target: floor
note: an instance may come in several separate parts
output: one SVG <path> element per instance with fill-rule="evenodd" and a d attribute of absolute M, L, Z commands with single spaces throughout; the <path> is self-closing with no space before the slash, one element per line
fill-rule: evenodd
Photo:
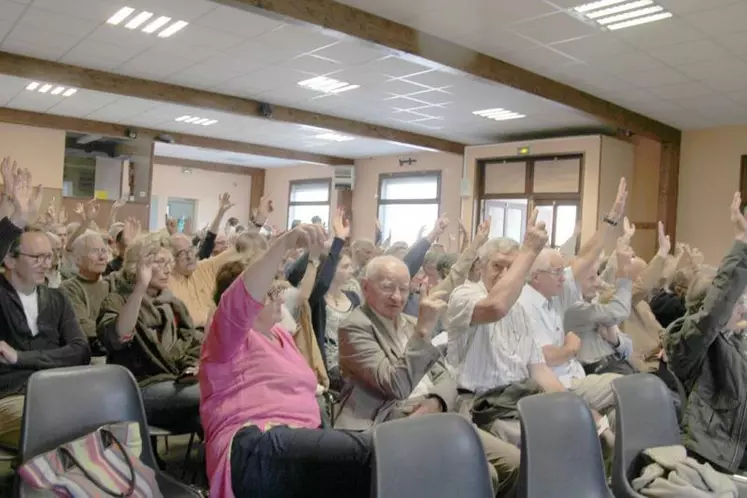
<path fill-rule="evenodd" d="M 164 461 L 166 465 L 166 472 L 178 479 L 182 481 L 182 474 L 184 470 L 184 462 L 189 436 L 172 436 L 168 438 L 168 451 L 165 438 L 159 438 L 158 445 L 158 453 Z M 204 471 L 199 470 L 204 467 L 204 458 L 200 449 L 194 449 L 192 462 L 184 479 L 185 482 L 191 482 L 195 485 L 201 488 L 205 488 L 206 484 L 204 475 Z M 12 494 L 13 472 L 9 464 L 4 462 L 0 464 L 0 498 L 10 498 Z M 194 472 L 197 468 L 198 472 Z"/>

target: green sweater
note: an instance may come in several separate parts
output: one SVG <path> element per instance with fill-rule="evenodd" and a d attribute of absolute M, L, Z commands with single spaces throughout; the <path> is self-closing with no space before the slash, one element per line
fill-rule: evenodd
<path fill-rule="evenodd" d="M 101 278 L 97 281 L 93 282 L 84 279 L 78 275 L 63 281 L 60 288 L 63 292 L 70 300 L 76 315 L 80 323 L 81 328 L 91 342 L 96 338 L 96 324 L 104 298 L 110 293 L 111 285 L 111 279 L 107 277 Z"/>

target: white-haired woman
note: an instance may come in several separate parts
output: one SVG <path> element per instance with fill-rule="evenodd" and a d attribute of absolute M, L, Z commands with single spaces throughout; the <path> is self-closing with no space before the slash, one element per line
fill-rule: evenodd
<path fill-rule="evenodd" d="M 128 367 L 136 378 L 141 389 L 149 424 L 176 432 L 191 432 L 199 430 L 199 387 L 196 382 L 200 343 L 187 307 L 168 290 L 169 277 L 174 264 L 169 238 L 158 232 L 141 237 L 128 247 L 121 272 L 113 274 L 113 291 L 104 299 L 97 325 L 97 335 L 108 352 L 108 362 Z"/>

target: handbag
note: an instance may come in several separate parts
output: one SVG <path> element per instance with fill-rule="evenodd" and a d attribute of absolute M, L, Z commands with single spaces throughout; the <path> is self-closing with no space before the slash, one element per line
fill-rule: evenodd
<path fill-rule="evenodd" d="M 18 472 L 22 479 L 35 489 L 51 491 L 56 496 L 62 498 L 88 498 L 109 496 L 119 498 L 164 498 L 158 487 L 154 470 L 144 464 L 139 458 L 142 452 L 142 441 L 138 422 L 123 422 L 104 426 L 91 433 L 48 452 L 34 457 L 22 465 Z"/>

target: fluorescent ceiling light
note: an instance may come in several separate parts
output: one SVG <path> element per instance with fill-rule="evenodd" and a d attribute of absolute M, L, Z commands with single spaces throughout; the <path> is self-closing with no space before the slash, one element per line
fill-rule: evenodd
<path fill-rule="evenodd" d="M 65 89 L 65 87 L 61 86 L 57 86 L 57 87 L 53 89 L 50 93 L 53 95 L 58 95 L 64 91 Z"/>
<path fill-rule="evenodd" d="M 489 109 L 474 111 L 473 114 L 482 117 L 493 120 L 500 121 L 516 119 L 527 117 L 525 115 L 512 111 L 501 108 L 492 108 L 494 109 Z"/>
<path fill-rule="evenodd" d="M 405 143 L 396 141 L 389 140 L 388 142 L 392 144 L 400 146 L 414 149 L 419 150 L 433 152 L 437 152 L 437 150 L 435 149 L 430 148 L 422 146 Z"/>
<path fill-rule="evenodd" d="M 49 84 L 45 84 L 41 86 L 38 91 L 41 93 L 45 93 L 49 91 L 52 87 L 53 86 Z"/>
<path fill-rule="evenodd" d="M 328 94 L 337 94 L 359 88 L 360 86 L 351 84 L 331 78 L 323 76 L 320 76 L 299 82 L 298 85 L 304 88 Z"/>
<path fill-rule="evenodd" d="M 602 0 L 575 7 L 574 10 L 606 29 L 615 30 L 647 23 L 669 18 L 673 15 L 665 10 L 663 6 L 659 5 L 653 0 Z"/>
<path fill-rule="evenodd" d="M 64 92 L 63 95 L 63 96 L 67 97 L 71 96 L 77 92 L 77 89 L 73 88 L 70 88 Z"/>
<path fill-rule="evenodd" d="M 654 4 L 653 0 L 639 0 L 637 1 L 629 2 L 624 4 L 608 8 L 594 11 L 586 13 L 585 16 L 591 19 L 608 16 L 626 11 L 645 7 Z"/>
<path fill-rule="evenodd" d="M 132 14 L 135 9 L 128 7 L 123 7 L 107 20 L 107 23 L 113 25 L 117 25 Z"/>
<path fill-rule="evenodd" d="M 41 85 L 37 82 L 31 82 L 26 88 L 26 90 L 34 90 Z"/>
<path fill-rule="evenodd" d="M 611 30 L 616 30 L 648 23 L 670 18 L 674 15 L 669 12 L 664 12 L 657 14 L 653 15 L 622 22 L 614 24 L 608 25 L 607 28 Z"/>
<path fill-rule="evenodd" d="M 199 125 L 207 126 L 212 125 L 218 122 L 218 120 L 206 118 L 202 118 L 197 116 L 184 115 L 174 119 L 175 121 L 185 123 Z"/>
<path fill-rule="evenodd" d="M 145 11 L 143 11 L 125 24 L 125 28 L 133 30 L 137 28 L 144 23 L 153 16 L 153 13 Z"/>
<path fill-rule="evenodd" d="M 172 18 L 165 16 L 160 16 L 155 20 L 151 22 L 142 30 L 144 33 L 151 34 L 159 29 L 169 22 Z"/>
<path fill-rule="evenodd" d="M 175 22 L 165 29 L 158 34 L 158 37 L 165 38 L 169 37 L 182 29 L 188 25 L 188 22 L 179 20 Z"/>
<path fill-rule="evenodd" d="M 600 0 L 597 1 L 581 5 L 574 8 L 575 12 L 584 13 L 591 11 L 619 4 L 630 0 Z"/>
<path fill-rule="evenodd" d="M 662 11 L 665 9 L 660 6 L 653 6 L 612 16 L 599 19 L 596 20 L 598 23 L 604 25 L 616 23 L 635 18 L 654 14 Z"/>
<path fill-rule="evenodd" d="M 344 142 L 354 140 L 354 137 L 342 135 L 337 133 L 329 132 L 331 133 L 326 133 L 314 136 L 317 139 L 337 142 Z"/>
<path fill-rule="evenodd" d="M 325 128 L 314 126 L 302 124 L 303 125 L 299 125 L 301 128 L 317 132 L 330 132 L 331 130 Z"/>

